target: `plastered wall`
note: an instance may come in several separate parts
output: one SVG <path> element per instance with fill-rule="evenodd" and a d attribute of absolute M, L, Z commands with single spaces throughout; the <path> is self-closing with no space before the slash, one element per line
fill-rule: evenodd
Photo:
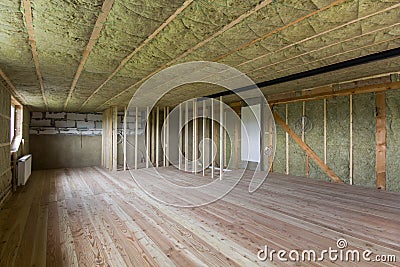
<path fill-rule="evenodd" d="M 369 187 L 375 187 L 375 150 L 376 118 L 375 93 L 353 95 L 353 146 L 352 150 L 353 156 L 353 184 Z M 346 183 L 350 183 L 350 96 L 339 97 L 326 99 L 326 164 Z M 398 148 L 400 144 L 400 91 L 395 90 L 386 92 L 386 139 L 387 143 L 386 162 L 386 189 L 392 191 L 400 191 L 400 152 Z M 324 157 L 324 100 L 305 101 L 305 114 L 312 125 L 311 129 L 305 132 L 305 142 L 323 161 Z M 289 175 L 306 176 L 306 167 L 305 154 L 295 142 L 289 137 Z M 277 138 L 276 151 L 273 170 L 279 173 L 286 173 L 286 136 L 281 127 L 277 126 Z M 301 132 L 296 125 L 301 120 L 303 103 L 298 102 L 288 104 L 288 125 L 301 137 Z M 311 159 L 309 159 L 309 177 L 328 181 L 329 179 Z M 274 110 L 284 121 L 286 114 L 286 104 L 274 106 Z"/>

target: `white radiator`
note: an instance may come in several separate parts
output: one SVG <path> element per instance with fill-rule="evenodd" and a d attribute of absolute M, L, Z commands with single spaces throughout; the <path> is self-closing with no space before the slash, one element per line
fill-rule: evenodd
<path fill-rule="evenodd" d="M 27 181 L 31 174 L 32 157 L 31 154 L 29 154 L 22 157 L 18 160 L 18 185 L 25 185 Z"/>

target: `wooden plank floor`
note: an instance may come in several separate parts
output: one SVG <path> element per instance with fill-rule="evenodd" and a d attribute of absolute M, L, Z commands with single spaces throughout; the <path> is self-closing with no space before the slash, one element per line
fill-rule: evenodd
<path fill-rule="evenodd" d="M 347 249 L 370 250 L 375 254 L 397 256 L 397 263 L 370 263 L 369 266 L 400 266 L 400 194 L 385 192 L 353 186 L 332 184 L 305 178 L 271 174 L 261 188 L 253 194 L 248 193 L 249 179 L 245 178 L 233 191 L 221 200 L 205 206 L 194 208 L 178 208 L 164 205 L 152 199 L 139 189 L 128 172 L 111 173 L 97 168 L 62 169 L 33 172 L 28 184 L 11 197 L 0 210 L 0 266 L 248 266 L 287 265 L 276 260 L 272 262 L 262 262 L 257 259 L 257 252 L 266 245 L 271 249 L 297 250 L 312 249 L 319 251 L 331 247 L 335 249 L 337 239 L 344 238 L 348 243 Z M 200 184 L 207 182 L 210 178 L 179 172 L 172 168 L 159 168 L 160 172 L 181 184 Z M 366 266 L 368 263 L 340 262 L 310 262 L 290 263 L 297 266 Z M 148 170 L 136 170 L 134 174 L 153 179 Z M 156 183 L 153 189 L 172 196 L 178 194 L 158 187 Z"/>

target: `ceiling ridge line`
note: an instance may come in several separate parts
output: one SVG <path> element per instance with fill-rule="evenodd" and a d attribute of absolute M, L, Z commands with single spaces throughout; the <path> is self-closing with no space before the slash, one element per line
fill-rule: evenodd
<path fill-rule="evenodd" d="M 191 48 L 187 50 L 179 56 L 158 68 L 142 79 L 134 84 L 129 86 L 129 87 L 122 91 L 118 94 L 104 102 L 104 103 L 97 107 L 97 109 L 104 105 L 113 99 L 121 95 L 132 88 L 139 84 L 154 74 L 168 66 L 173 63 L 186 56 L 212 40 L 223 33 L 236 25 L 242 21 L 262 8 L 269 4 L 274 0 L 264 0 L 253 8 L 245 12 L 219 30 L 213 34 L 197 44 Z"/>
<path fill-rule="evenodd" d="M 91 52 L 98 39 L 103 28 L 103 26 L 107 19 L 107 17 L 113 5 L 114 0 L 104 0 L 100 13 L 97 18 L 90 37 L 88 42 L 82 54 L 82 57 L 77 69 L 74 77 L 63 108 L 65 111 L 71 98 L 84 67 Z"/>
<path fill-rule="evenodd" d="M 81 106 L 79 110 L 80 110 L 89 102 L 92 97 L 100 91 L 102 87 L 112 79 L 121 69 L 133 56 L 147 44 L 152 40 L 166 27 L 184 10 L 195 0 L 186 0 L 182 5 L 151 34 L 137 47 L 127 56 L 123 59 L 117 67 L 103 83 L 97 88 L 92 93 L 84 102 Z"/>
<path fill-rule="evenodd" d="M 23 15 L 25 23 L 25 25 L 28 35 L 29 44 L 31 48 L 32 55 L 36 71 L 37 76 L 39 83 L 40 89 L 45 107 L 48 112 L 48 105 L 47 100 L 45 95 L 45 91 L 43 81 L 42 75 L 40 69 L 37 50 L 36 47 L 36 43 L 34 37 L 33 26 L 32 19 L 33 21 L 32 10 L 30 0 L 22 0 L 22 4 L 24 8 L 24 12 Z"/>
<path fill-rule="evenodd" d="M 268 52 L 268 53 L 262 55 L 247 61 L 243 62 L 235 66 L 241 66 L 265 57 L 270 54 L 282 51 L 286 49 L 304 42 L 315 38 L 339 29 L 349 25 L 363 20 L 379 14 L 382 13 L 389 11 L 396 8 L 400 6 L 400 4 L 397 4 L 390 7 L 376 12 L 354 20 L 348 22 L 328 30 L 322 32 L 317 34 L 301 40 L 286 46 L 282 48 L 272 52 Z"/>
<path fill-rule="evenodd" d="M 1 69 L 0 70 L 0 75 L 5 82 L 6 82 L 8 86 L 5 86 L 3 85 L 7 91 L 17 99 L 17 100 L 22 103 L 20 104 L 27 105 L 27 101 L 26 100 L 18 91 L 11 81 Z"/>
<path fill-rule="evenodd" d="M 212 59 L 212 61 L 217 61 L 230 55 L 240 50 L 264 39 L 272 35 L 300 22 L 312 16 L 328 9 L 334 6 L 342 3 L 346 1 L 344 0 L 336 0 L 328 5 L 323 7 L 295 20 L 285 25 L 267 33 L 262 36 L 242 45 L 235 49 L 225 54 Z"/>

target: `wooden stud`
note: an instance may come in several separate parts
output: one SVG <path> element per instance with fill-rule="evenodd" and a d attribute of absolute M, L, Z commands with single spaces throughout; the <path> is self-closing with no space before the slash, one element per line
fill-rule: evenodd
<path fill-rule="evenodd" d="M 193 161 L 194 167 L 193 165 L 194 173 L 197 173 L 197 166 L 198 148 L 198 141 L 197 134 L 198 136 L 197 129 L 197 101 L 196 98 L 193 102 Z"/>
<path fill-rule="evenodd" d="M 126 136 L 127 126 L 127 109 L 125 106 L 124 111 L 123 129 L 123 170 L 126 171 L 127 159 L 127 139 L 126 141 L 127 135 Z"/>
<path fill-rule="evenodd" d="M 289 175 L 289 135 L 287 131 L 285 135 L 286 139 L 286 170 L 286 175 Z M 285 122 L 287 126 L 288 124 L 288 104 L 286 104 L 285 107 Z"/>
<path fill-rule="evenodd" d="M 150 144 L 150 108 L 148 107 L 146 107 L 146 160 L 146 168 L 149 168 L 149 162 Z"/>
<path fill-rule="evenodd" d="M 154 166 L 155 160 L 155 121 L 154 108 L 151 113 L 152 119 L 151 117 L 152 121 L 151 129 L 152 127 L 151 136 L 151 140 L 152 138 L 151 145 L 151 153 L 150 151 L 151 157 L 151 161 Z"/>
<path fill-rule="evenodd" d="M 376 93 L 376 188 L 384 190 L 386 189 L 386 97 L 385 92 Z"/>
<path fill-rule="evenodd" d="M 302 141 L 305 142 L 305 122 L 306 110 L 305 101 L 303 101 L 302 104 L 303 104 L 302 115 Z M 305 158 L 305 173 L 306 177 L 309 177 L 309 157 L 306 153 Z"/>
<path fill-rule="evenodd" d="M 159 167 L 159 147 L 160 135 L 159 130 L 160 112 L 159 108 L 157 105 L 156 112 L 156 148 L 155 152 L 156 156 L 156 167 Z"/>
<path fill-rule="evenodd" d="M 205 141 L 206 127 L 205 123 L 206 125 L 206 101 L 203 101 L 203 112 L 202 129 L 202 140 L 203 138 L 202 149 L 203 153 L 202 154 L 202 173 L 204 177 L 205 175 L 205 152 L 206 154 L 205 147 Z"/>
<path fill-rule="evenodd" d="M 227 131 L 224 131 L 223 138 L 223 144 L 224 142 L 223 146 L 224 156 L 223 166 L 226 166 L 227 167 L 228 160 L 227 157 L 228 156 L 227 153 Z M 226 124 L 227 120 L 227 114 L 224 110 L 224 121 Z"/>
<path fill-rule="evenodd" d="M 163 160 L 163 166 L 166 167 L 166 112 L 167 114 L 166 110 L 167 110 L 165 106 L 163 109 L 163 129 L 164 129 L 162 133 L 162 144 L 163 150 L 162 148 Z"/>
<path fill-rule="evenodd" d="M 324 163 L 327 164 L 327 101 L 325 97 L 324 101 L 323 112 L 323 139 L 324 145 L 323 143 L 324 153 Z"/>
<path fill-rule="evenodd" d="M 307 153 L 310 157 L 321 169 L 324 172 L 332 179 L 332 181 L 339 183 L 343 183 L 343 181 L 321 160 L 309 146 L 302 141 L 300 137 L 295 134 L 284 121 L 280 118 L 276 112 L 273 113 L 276 122 L 282 127 L 285 131 L 300 147 L 302 149 Z"/>
<path fill-rule="evenodd" d="M 214 155 L 215 151 L 214 146 L 214 131 L 215 133 L 214 124 L 214 105 L 213 98 L 211 98 L 211 177 L 214 178 L 214 166 L 215 168 L 214 161 Z"/>
<path fill-rule="evenodd" d="M 112 111 L 112 137 L 113 141 L 112 146 L 112 169 L 113 171 L 117 171 L 117 134 L 118 116 L 118 107 L 114 107 Z"/>
<path fill-rule="evenodd" d="M 185 162 L 185 171 L 188 171 L 188 159 L 189 151 L 188 144 L 189 131 L 188 122 L 189 116 L 188 118 L 189 112 L 188 101 L 186 101 L 185 106 L 185 123 L 184 128 L 185 126 L 185 154 L 184 158 Z"/>
<path fill-rule="evenodd" d="M 273 121 L 272 116 L 269 116 L 269 125 L 268 134 L 269 132 L 268 139 L 268 145 L 271 150 L 273 147 Z M 271 172 L 273 172 L 273 159 L 271 154 L 268 159 L 268 167 L 269 167 Z"/>
<path fill-rule="evenodd" d="M 220 172 L 220 180 L 222 179 L 224 166 L 223 165 L 223 159 L 224 155 L 223 146 L 223 134 L 224 130 L 223 125 L 224 125 L 223 118 L 224 120 L 223 113 L 223 108 L 222 95 L 219 100 L 220 103 L 219 108 L 220 117 L 219 138 L 219 152 L 220 160 L 219 158 Z"/>
<path fill-rule="evenodd" d="M 169 140 L 170 132 L 169 134 L 170 128 L 170 120 L 169 116 L 168 116 L 170 112 L 170 108 L 168 106 L 167 108 L 167 117 L 166 121 L 167 125 L 166 140 L 166 166 L 170 166 L 169 158 L 170 154 L 170 144 Z"/>
<path fill-rule="evenodd" d="M 178 150 L 179 148 L 178 155 L 178 161 L 179 159 L 178 166 L 180 171 L 182 168 L 182 105 L 179 105 L 179 137 Z"/>
<path fill-rule="evenodd" d="M 350 132 L 350 138 L 349 157 L 349 179 L 350 185 L 353 185 L 354 181 L 353 180 L 353 97 L 354 96 L 350 95 L 349 100 L 349 106 L 350 112 L 349 110 L 350 122 L 349 130 Z"/>
<path fill-rule="evenodd" d="M 234 127 L 234 165 L 237 170 L 239 167 L 239 122 L 240 120 L 235 118 Z"/>
<path fill-rule="evenodd" d="M 139 111 L 137 106 L 135 109 L 135 169 L 139 168 L 138 167 L 138 113 Z"/>

